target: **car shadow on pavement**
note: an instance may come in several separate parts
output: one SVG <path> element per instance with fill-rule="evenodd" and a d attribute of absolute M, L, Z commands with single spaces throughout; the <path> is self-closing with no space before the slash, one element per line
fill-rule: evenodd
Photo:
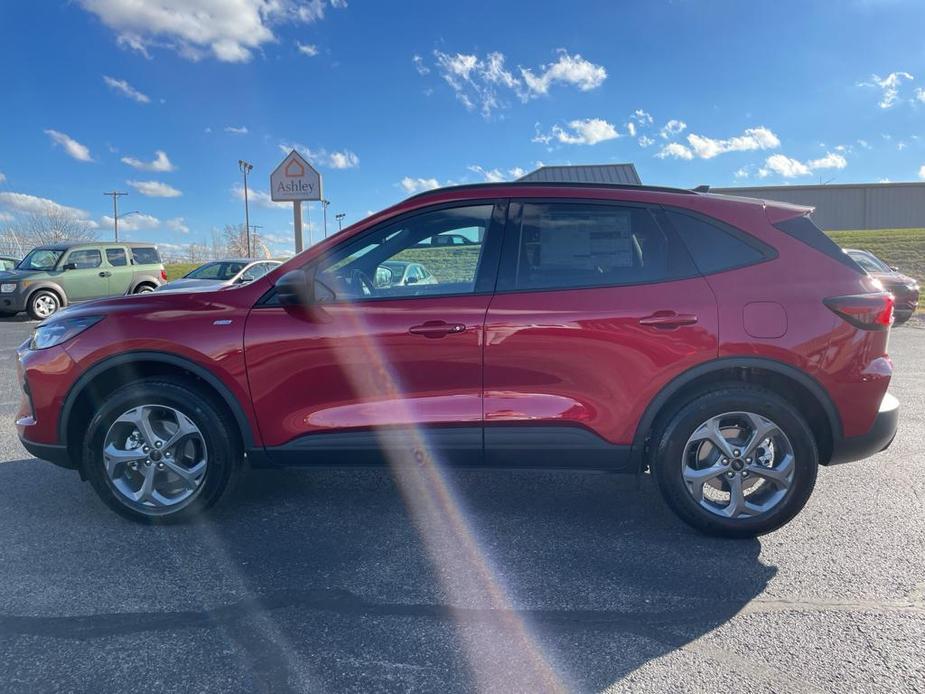
<path fill-rule="evenodd" d="M 200 522 L 168 527 L 139 526 L 110 513 L 73 474 L 34 460 L 0 464 L 0 613 L 0 645 L 48 638 L 74 652 L 94 653 L 121 643 L 119 659 L 103 658 L 79 680 L 65 659 L 43 658 L 33 671 L 21 663 L 16 674 L 22 684 L 49 682 L 98 691 L 119 687 L 121 674 L 140 663 L 164 685 L 196 689 L 196 677 L 223 675 L 223 691 L 411 690 L 446 691 L 600 690 L 617 683 L 658 657 L 685 658 L 691 643 L 728 621 L 763 591 L 777 570 L 759 561 L 760 542 L 711 539 L 686 528 L 664 508 L 649 480 L 587 474 L 465 471 L 446 474 L 446 493 L 434 512 L 453 517 L 436 535 L 421 522 L 429 518 L 387 470 L 271 471 L 248 475 L 238 493 Z M 162 663 L 129 646 L 139 640 L 175 645 L 192 635 L 197 638 Z"/>

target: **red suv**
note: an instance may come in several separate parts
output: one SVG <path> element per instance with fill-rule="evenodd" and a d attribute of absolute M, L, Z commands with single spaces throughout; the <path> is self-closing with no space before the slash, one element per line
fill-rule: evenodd
<path fill-rule="evenodd" d="M 790 520 L 807 503 L 819 466 L 869 457 L 889 445 L 897 427 L 898 403 L 887 391 L 893 367 L 886 351 L 894 299 L 814 226 L 805 207 L 656 187 L 511 183 L 462 186 L 420 194 L 333 236 L 250 284 L 207 292 L 124 297 L 71 308 L 39 325 L 18 355 L 24 398 L 17 422 L 21 440 L 32 454 L 78 471 L 110 507 L 129 518 L 151 522 L 185 518 L 215 503 L 245 467 L 390 464 L 396 473 L 436 474 L 443 465 L 652 473 L 667 503 L 684 521 L 708 533 L 745 537 L 774 530 Z"/>

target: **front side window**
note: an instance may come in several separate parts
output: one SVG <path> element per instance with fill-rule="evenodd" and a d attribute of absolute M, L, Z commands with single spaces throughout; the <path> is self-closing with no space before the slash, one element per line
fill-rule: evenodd
<path fill-rule="evenodd" d="M 102 263 L 102 257 L 100 251 L 95 249 L 73 250 L 68 257 L 66 263 L 74 266 L 75 269 L 90 269 L 100 267 Z"/>
<path fill-rule="evenodd" d="M 239 262 L 233 262 L 219 261 L 206 264 L 188 273 L 184 278 L 206 280 L 221 280 L 225 281 L 230 280 L 240 273 L 246 264 Z"/>
<path fill-rule="evenodd" d="M 105 250 L 108 263 L 112 266 L 127 266 L 127 257 L 124 249 L 118 248 L 108 248 Z"/>
<path fill-rule="evenodd" d="M 492 217 L 493 205 L 483 204 L 429 211 L 379 228 L 343 249 L 336 249 L 322 262 L 316 273 L 316 281 L 321 287 L 317 294 L 341 301 L 418 296 L 464 294 L 474 292 L 483 247 L 482 240 Z M 455 242 L 459 238 L 472 241 L 467 243 Z"/>
<path fill-rule="evenodd" d="M 655 282 L 692 274 L 648 209 L 608 204 L 556 203 L 525 203 L 517 230 L 517 257 L 509 289 L 527 290 L 561 288 L 575 288 Z"/>

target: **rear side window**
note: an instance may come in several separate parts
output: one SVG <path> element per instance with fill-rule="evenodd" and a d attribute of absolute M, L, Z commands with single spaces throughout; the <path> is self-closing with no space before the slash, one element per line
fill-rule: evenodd
<path fill-rule="evenodd" d="M 773 226 L 779 230 L 800 241 L 814 249 L 852 269 L 860 274 L 867 274 L 864 270 L 846 253 L 838 245 L 822 232 L 808 216 L 801 216 L 779 222 Z"/>
<path fill-rule="evenodd" d="M 744 233 L 726 226 L 719 222 L 672 210 L 666 210 L 665 214 L 675 231 L 684 243 L 701 273 L 709 274 L 732 269 L 760 262 L 771 256 L 774 251 L 755 239 L 748 238 Z"/>
<path fill-rule="evenodd" d="M 141 265 L 160 264 L 161 260 L 156 248 L 152 247 L 137 247 L 131 249 L 134 264 Z"/>
<path fill-rule="evenodd" d="M 108 248 L 105 250 L 108 263 L 112 266 L 123 266 L 127 265 L 127 257 L 124 249 L 118 248 Z"/>
<path fill-rule="evenodd" d="M 696 274 L 685 251 L 671 240 L 647 208 L 600 204 L 560 203 L 524 203 L 519 228 L 514 233 L 517 240 L 517 255 L 514 269 L 503 276 L 499 288 L 521 290 L 578 288 L 656 282 L 690 276 Z"/>

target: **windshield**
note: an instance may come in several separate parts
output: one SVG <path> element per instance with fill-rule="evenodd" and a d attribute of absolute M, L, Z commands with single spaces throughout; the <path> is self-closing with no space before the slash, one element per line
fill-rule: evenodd
<path fill-rule="evenodd" d="M 187 274 L 185 277 L 190 279 L 213 280 L 229 280 L 236 276 L 245 266 L 245 263 L 220 261 L 206 264 Z"/>
<path fill-rule="evenodd" d="M 861 266 L 866 272 L 873 273 L 889 272 L 890 268 L 874 257 L 864 252 L 850 252 L 849 254 L 851 258 Z"/>
<path fill-rule="evenodd" d="M 25 270 L 53 270 L 64 251 L 55 249 L 32 249 L 18 265 L 16 269 Z"/>

